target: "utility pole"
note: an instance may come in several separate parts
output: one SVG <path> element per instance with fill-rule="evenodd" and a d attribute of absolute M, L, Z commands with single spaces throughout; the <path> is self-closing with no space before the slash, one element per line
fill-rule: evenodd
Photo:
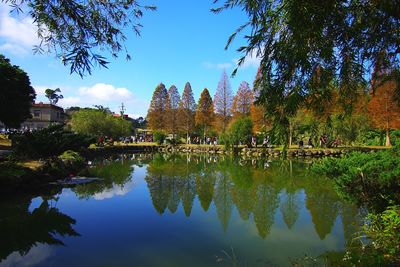
<path fill-rule="evenodd" d="M 124 103 L 121 103 L 120 110 L 121 117 L 123 117 L 125 109 Z"/>

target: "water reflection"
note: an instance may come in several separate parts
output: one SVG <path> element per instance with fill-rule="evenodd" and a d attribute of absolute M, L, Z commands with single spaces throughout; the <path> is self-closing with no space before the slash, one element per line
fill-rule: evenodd
<path fill-rule="evenodd" d="M 32 199 L 39 196 L 30 194 L 7 196 L 4 198 L 0 199 L 0 258 L 0 263 L 5 259 L 5 264 L 8 262 L 18 262 L 18 258 L 22 256 L 33 254 L 37 260 L 39 253 L 43 254 L 41 250 L 37 246 L 46 247 L 42 245 L 65 245 L 59 237 L 74 236 L 80 236 L 72 227 L 76 222 L 73 218 L 60 212 L 56 206 L 57 199 L 53 193 L 49 195 L 41 195 L 41 202 L 38 207 L 30 211 L 29 209 Z M 33 247 L 36 250 L 32 251 Z"/>
<path fill-rule="evenodd" d="M 302 209 L 307 210 L 319 239 L 323 240 L 330 234 L 338 216 L 342 216 L 346 241 L 350 240 L 359 223 L 359 211 L 354 207 L 341 201 L 335 192 L 330 181 L 322 177 L 315 177 L 308 171 L 309 163 L 297 161 L 281 161 L 249 160 L 220 156 L 188 155 L 154 155 L 148 166 L 146 179 L 154 208 L 159 214 L 163 214 L 167 209 L 172 213 L 176 212 L 181 202 L 185 216 L 190 216 L 195 197 L 197 196 L 203 210 L 207 212 L 212 202 L 214 203 L 219 221 L 223 230 L 227 232 L 232 214 L 232 209 L 236 208 L 242 220 L 246 221 L 253 218 L 259 236 L 263 239 L 267 238 L 276 219 L 277 212 L 281 217 L 288 229 L 292 229 L 298 220 Z"/>
<path fill-rule="evenodd" d="M 57 266 L 110 266 L 116 262 L 129 267 L 133 261 L 139 266 L 161 265 L 160 260 L 170 259 L 172 266 L 209 266 L 213 256 L 223 249 L 233 248 L 240 259 L 254 263 L 261 257 L 280 265 L 287 265 L 288 257 L 293 258 L 309 253 L 339 258 L 343 246 L 350 245 L 355 232 L 359 230 L 360 210 L 340 200 L 329 180 L 311 175 L 308 171 L 309 163 L 297 161 L 281 161 L 250 160 L 214 155 L 135 154 L 131 155 L 120 155 L 93 161 L 92 166 L 83 175 L 103 178 L 102 182 L 76 186 L 70 189 L 42 194 L 27 194 L 0 199 L 0 266 L 8 266 L 33 264 L 50 267 L 57 260 Z M 77 251 L 83 252 L 81 258 L 70 257 Z M 80 232 L 83 237 L 66 240 L 67 236 L 78 236 Z M 69 245 L 60 249 L 52 246 L 65 244 Z M 76 218 L 78 233 L 74 228 Z M 35 205 L 31 205 L 33 197 Z"/>
<path fill-rule="evenodd" d="M 89 177 L 95 177 L 103 179 L 99 182 L 78 185 L 72 189 L 80 199 L 86 199 L 93 197 L 98 200 L 101 200 L 111 198 L 116 195 L 122 196 L 131 191 L 134 186 L 132 179 L 132 174 L 134 170 L 133 164 L 140 165 L 151 159 L 148 154 L 138 155 L 132 154 L 134 155 L 123 154 L 125 155 L 117 155 L 92 161 L 92 165 L 84 171 L 81 175 Z"/>

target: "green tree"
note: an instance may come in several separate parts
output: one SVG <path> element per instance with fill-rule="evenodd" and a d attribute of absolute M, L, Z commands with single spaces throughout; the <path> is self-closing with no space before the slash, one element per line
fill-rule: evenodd
<path fill-rule="evenodd" d="M 19 128 L 21 123 L 31 116 L 30 109 L 32 103 L 35 99 L 36 95 L 34 90 L 31 85 L 28 75 L 21 69 L 17 66 L 11 64 L 9 59 L 0 54 L 0 122 L 4 123 L 7 127 Z"/>
<path fill-rule="evenodd" d="M 73 131 L 84 134 L 95 136 L 108 136 L 116 138 L 117 137 L 130 135 L 132 126 L 131 122 L 121 117 L 115 117 L 111 114 L 106 113 L 100 110 L 92 109 L 82 109 L 73 113 L 71 118 L 70 125 Z"/>
<path fill-rule="evenodd" d="M 228 132 L 231 143 L 235 145 L 239 145 L 239 143 L 245 144 L 249 144 L 251 138 L 253 125 L 252 120 L 248 117 L 243 117 L 234 121 L 230 126 Z"/>
<path fill-rule="evenodd" d="M 190 83 L 188 81 L 185 85 L 180 105 L 178 114 L 179 128 L 186 133 L 186 136 L 187 140 L 189 136 L 189 133 L 193 131 L 195 126 L 195 119 L 196 105 Z"/>
<path fill-rule="evenodd" d="M 160 83 L 156 88 L 153 94 L 152 98 L 148 112 L 147 117 L 148 124 L 150 129 L 155 130 L 166 130 L 166 114 L 168 99 L 168 92 L 163 83 Z"/>
<path fill-rule="evenodd" d="M 202 128 L 204 136 L 204 138 L 207 134 L 207 132 L 208 128 L 212 126 L 214 118 L 214 113 L 213 102 L 207 88 L 205 88 L 202 92 L 199 100 L 196 112 L 195 119 L 196 125 Z"/>
<path fill-rule="evenodd" d="M 38 37 L 41 41 L 39 46 L 34 47 L 34 52 L 38 53 L 47 52 L 55 52 L 57 57 L 61 59 L 64 65 L 69 65 L 71 72 L 75 72 L 82 76 L 87 73 L 91 74 L 92 67 L 95 65 L 106 67 L 108 63 L 105 57 L 98 54 L 99 48 L 117 58 L 119 52 L 125 51 L 127 59 L 131 59 L 124 44 L 126 37 L 122 30 L 128 26 L 132 27 L 136 35 L 140 35 L 140 28 L 143 26 L 138 22 L 143 15 L 143 10 L 155 10 L 154 6 L 142 6 L 138 0 L 130 0 L 126 1 L 112 0 L 103 1 L 91 0 L 78 1 L 74 0 L 70 1 L 64 1 L 60 0 L 52 1 L 20 0 L 1 0 L 2 2 L 10 4 L 16 11 L 26 10 L 28 14 L 32 17 L 37 28 Z"/>
<path fill-rule="evenodd" d="M 57 103 L 59 99 L 63 99 L 63 95 L 59 94 L 57 94 L 61 92 L 60 88 L 52 89 L 49 88 L 45 90 L 45 95 L 49 100 L 51 105 L 52 104 L 57 104 Z"/>
<path fill-rule="evenodd" d="M 216 13 L 229 8 L 238 7 L 245 11 L 249 17 L 249 21 L 235 31 L 228 40 L 227 48 L 238 33 L 249 27 L 251 32 L 246 36 L 247 44 L 238 50 L 244 54 L 239 60 L 239 65 L 243 64 L 247 56 L 256 55 L 261 58 L 260 67 L 260 76 L 256 83 L 261 90 L 258 102 L 263 104 L 267 114 L 274 118 L 274 124 L 279 124 L 284 127 L 288 126 L 287 119 L 282 118 L 293 116 L 298 108 L 311 96 L 322 98 L 332 89 L 330 85 L 334 82 L 339 86 L 339 99 L 345 111 L 350 111 L 357 96 L 357 89 L 364 81 L 365 77 L 370 77 L 374 66 L 381 56 L 383 50 L 388 56 L 387 64 L 398 70 L 400 61 L 398 45 L 400 41 L 400 35 L 396 34 L 400 26 L 399 6 L 397 1 L 363 1 L 359 0 L 343 1 L 335 0 L 322 3 L 310 0 L 300 1 L 289 0 L 275 1 L 248 1 L 224 0 L 222 7 L 212 9 Z M 398 96 L 400 91 L 400 86 L 396 85 Z M 315 101 L 322 105 L 326 101 Z M 399 78 L 400 71 L 395 74 Z"/>

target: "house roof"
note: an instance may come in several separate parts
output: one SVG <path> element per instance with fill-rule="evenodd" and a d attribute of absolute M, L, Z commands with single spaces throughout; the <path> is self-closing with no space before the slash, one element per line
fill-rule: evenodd
<path fill-rule="evenodd" d="M 57 109 L 63 111 L 63 108 L 60 107 L 52 104 L 48 104 L 40 102 L 38 103 L 34 103 L 32 104 L 32 108 L 50 108 Z"/>

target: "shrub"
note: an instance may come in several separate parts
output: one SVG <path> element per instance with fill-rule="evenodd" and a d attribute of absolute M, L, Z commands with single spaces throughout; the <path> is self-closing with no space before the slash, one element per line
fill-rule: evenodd
<path fill-rule="evenodd" d="M 252 120 L 248 117 L 244 117 L 238 119 L 231 124 L 228 130 L 229 140 L 230 144 L 237 145 L 240 143 L 249 145 L 251 142 L 251 138 L 253 125 Z"/>
<path fill-rule="evenodd" d="M 66 169 L 70 172 L 71 172 L 75 173 L 86 165 L 85 159 L 77 152 L 70 150 L 68 150 L 66 151 L 58 157 L 64 164 Z"/>
<path fill-rule="evenodd" d="M 154 131 L 153 136 L 153 138 L 154 142 L 155 142 L 160 145 L 163 143 L 166 138 L 166 134 L 162 131 Z"/>
<path fill-rule="evenodd" d="M 364 226 L 364 230 L 367 236 L 372 239 L 372 244 L 375 249 L 381 252 L 381 255 L 384 255 L 388 261 L 400 263 L 400 206 L 396 205 L 392 205 L 387 207 L 387 209 L 381 213 L 368 215 L 368 222 Z"/>
<path fill-rule="evenodd" d="M 219 140 L 218 139 L 219 143 L 219 144 L 224 145 L 225 149 L 230 149 L 232 147 L 231 138 L 230 140 L 230 135 L 227 133 L 222 133 L 221 135 L 220 133 Z"/>
<path fill-rule="evenodd" d="M 91 143 L 96 142 L 94 138 L 84 135 L 71 132 L 64 129 L 63 125 L 54 125 L 41 130 L 12 135 L 12 147 L 14 155 L 15 155 L 21 158 L 32 158 L 30 159 L 46 158 L 59 155 L 65 151 L 69 150 L 73 150 L 77 151 L 83 148 L 87 148 Z"/>
<path fill-rule="evenodd" d="M 339 193 L 346 198 L 354 201 L 360 204 L 366 204 L 376 210 L 381 210 L 387 206 L 390 201 L 400 205 L 400 151 L 398 147 L 393 149 L 368 153 L 354 152 L 342 158 L 337 159 L 333 158 L 323 158 L 320 162 L 313 164 L 312 168 L 316 173 L 324 174 L 333 179 L 334 179 Z"/>

